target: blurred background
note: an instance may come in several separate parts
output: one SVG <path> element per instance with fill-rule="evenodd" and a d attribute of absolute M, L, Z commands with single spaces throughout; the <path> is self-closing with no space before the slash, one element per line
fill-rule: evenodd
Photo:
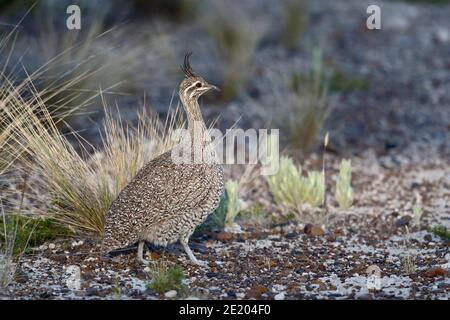
<path fill-rule="evenodd" d="M 241 128 L 280 128 L 282 145 L 303 153 L 315 150 L 326 131 L 330 132 L 330 150 L 339 153 L 359 153 L 371 148 L 378 154 L 405 152 L 414 154 L 422 152 L 421 145 L 447 154 L 449 145 L 450 95 L 448 88 L 450 77 L 450 8 L 448 0 L 418 1 L 317 1 L 295 0 L 269 1 L 264 0 L 226 1 L 167 0 L 94 1 L 54 0 L 32 1 L 2 0 L 0 4 L 0 31 L 5 35 L 0 56 L 3 72 L 18 81 L 30 74 L 37 73 L 34 83 L 38 89 L 59 92 L 47 103 L 77 109 L 66 120 L 88 140 L 95 145 L 99 142 L 98 124 L 103 116 L 103 105 L 97 93 L 101 90 L 108 105 L 116 106 L 123 118 L 136 121 L 136 110 L 144 104 L 163 115 L 178 103 L 177 90 L 182 74 L 179 67 L 186 51 L 192 51 L 192 67 L 210 82 L 223 88 L 219 95 L 203 97 L 202 104 L 206 121 L 211 122 L 220 116 L 216 125 L 223 129 L 236 125 Z M 66 25 L 66 7 L 75 3 L 81 7 L 81 30 L 67 30 Z M 368 30 L 366 26 L 368 4 L 377 4 L 381 8 L 382 30 Z M 79 79 L 68 84 L 68 79 Z"/>

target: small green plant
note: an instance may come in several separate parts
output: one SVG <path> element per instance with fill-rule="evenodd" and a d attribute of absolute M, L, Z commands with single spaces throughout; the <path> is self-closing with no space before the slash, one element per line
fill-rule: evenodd
<path fill-rule="evenodd" d="M 284 206 L 289 209 L 300 211 L 303 204 L 308 204 L 314 207 L 318 207 L 324 203 L 325 189 L 324 172 L 314 171 L 309 172 L 305 178 L 301 173 L 302 172 L 301 167 L 296 167 L 291 159 L 287 157 L 281 157 L 279 169 L 277 173 L 266 178 L 275 201 L 280 205 Z"/>
<path fill-rule="evenodd" d="M 70 230 L 51 219 L 30 217 L 17 214 L 10 214 L 4 217 L 3 221 L 0 221 L 0 229 L 5 230 L 0 237 L 2 241 L 6 241 L 4 234 L 10 234 L 15 233 L 14 241 L 13 248 L 14 246 L 13 254 L 17 255 L 28 252 L 30 248 L 39 246 L 48 241 L 50 241 L 62 236 L 66 236 L 71 234 Z"/>
<path fill-rule="evenodd" d="M 275 202 L 286 207 L 296 209 L 302 200 L 301 201 L 301 196 L 304 191 L 304 188 L 301 182 L 301 167 L 297 168 L 290 157 L 281 157 L 278 172 L 273 175 L 267 176 L 267 181 Z"/>
<path fill-rule="evenodd" d="M 324 201 L 325 191 L 325 179 L 323 171 L 309 171 L 306 179 L 303 178 L 305 186 L 304 189 L 305 190 L 304 201 L 314 207 L 318 207 L 323 205 Z"/>
<path fill-rule="evenodd" d="M 225 187 L 224 194 L 221 199 L 219 204 L 209 220 L 210 227 L 215 227 L 221 229 L 225 227 L 233 227 L 235 219 L 239 212 L 238 204 L 238 200 L 239 182 L 232 180 L 230 180 L 225 183 Z M 205 223 L 208 224 L 208 221 Z"/>
<path fill-rule="evenodd" d="M 265 210 L 264 206 L 258 203 L 253 205 L 247 209 L 239 212 L 239 223 L 248 226 L 259 227 L 270 226 L 273 222 L 272 220 L 273 216 L 268 214 Z"/>
<path fill-rule="evenodd" d="M 16 234 L 15 230 L 11 231 L 5 228 L 1 228 L 2 236 L 0 240 L 0 292 L 6 288 L 11 282 L 15 273 L 15 264 L 13 258 L 15 239 Z M 5 215 L 2 206 L 2 211 L 3 225 L 5 220 Z"/>
<path fill-rule="evenodd" d="M 350 208 L 353 202 L 353 190 L 351 184 L 351 179 L 352 171 L 351 160 L 342 160 L 339 167 L 339 174 L 338 178 L 336 182 L 336 189 L 335 196 L 336 200 L 341 208 L 345 209 Z"/>
<path fill-rule="evenodd" d="M 413 221 L 416 226 L 420 226 L 420 222 L 423 215 L 423 209 L 421 205 L 419 204 L 415 204 L 412 209 L 413 213 Z"/>
<path fill-rule="evenodd" d="M 448 228 L 442 225 L 434 225 L 430 230 L 430 232 L 436 236 L 437 236 L 444 240 L 449 241 L 450 239 L 450 230 L 446 229 Z"/>
<path fill-rule="evenodd" d="M 363 90 L 368 88 L 368 80 L 355 76 L 347 77 L 343 72 L 338 69 L 334 69 L 331 76 L 330 80 L 330 84 L 329 84 L 331 92 L 339 92 L 348 91 Z"/>
<path fill-rule="evenodd" d="M 19 255 L 23 254 L 27 247 L 30 238 L 34 230 L 20 230 L 14 219 L 10 219 L 5 213 L 2 201 L 0 200 L 1 222 L 0 229 L 0 291 L 4 290 L 13 280 L 15 274 L 16 268 L 15 258 Z M 18 244 L 17 237 L 27 239 L 27 240 Z"/>
<path fill-rule="evenodd" d="M 150 272 L 152 279 L 150 283 L 148 283 L 147 287 L 157 293 L 162 294 L 168 291 L 172 290 L 176 290 L 180 296 L 186 296 L 188 289 L 183 283 L 184 275 L 184 270 L 179 266 L 170 267 L 164 262 L 153 262 Z"/>
<path fill-rule="evenodd" d="M 225 189 L 227 200 L 227 209 L 225 219 L 225 227 L 232 227 L 234 224 L 235 219 L 239 211 L 238 200 L 239 183 L 238 182 L 233 180 L 230 180 L 225 183 Z"/>

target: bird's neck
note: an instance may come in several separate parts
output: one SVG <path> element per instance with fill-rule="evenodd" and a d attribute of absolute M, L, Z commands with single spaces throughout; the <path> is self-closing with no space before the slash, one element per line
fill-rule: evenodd
<path fill-rule="evenodd" d="M 193 142 L 198 141 L 196 135 L 201 134 L 207 134 L 207 128 L 201 113 L 200 107 L 197 100 L 192 100 L 186 101 L 183 99 L 181 99 L 187 115 L 188 121 L 188 130 L 192 137 L 194 137 Z"/>
<path fill-rule="evenodd" d="M 189 135 L 183 138 L 182 145 L 189 148 L 190 154 L 194 156 L 194 161 L 201 161 L 211 163 L 217 162 L 215 149 L 213 144 L 211 142 L 211 137 L 201 113 L 199 105 L 197 100 L 185 101 L 181 99 L 187 115 L 188 121 L 188 131 Z"/>

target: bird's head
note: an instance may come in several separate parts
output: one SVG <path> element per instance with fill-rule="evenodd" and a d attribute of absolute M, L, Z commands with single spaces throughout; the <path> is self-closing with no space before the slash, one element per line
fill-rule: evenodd
<path fill-rule="evenodd" d="M 191 53 L 187 53 L 185 56 L 183 65 L 181 67 L 184 73 L 185 77 L 180 85 L 179 92 L 180 97 L 184 103 L 188 103 L 196 100 L 202 95 L 207 92 L 211 90 L 220 90 L 217 87 L 206 82 L 206 80 L 192 70 L 189 60 Z"/>

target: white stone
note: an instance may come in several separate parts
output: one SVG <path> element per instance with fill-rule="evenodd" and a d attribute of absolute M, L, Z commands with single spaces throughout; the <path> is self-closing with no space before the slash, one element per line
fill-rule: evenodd
<path fill-rule="evenodd" d="M 274 299 L 277 300 L 284 300 L 285 298 L 285 293 L 283 292 L 280 293 L 274 296 Z"/>
<path fill-rule="evenodd" d="M 232 226 L 226 226 L 224 229 L 224 231 L 229 233 L 236 234 L 243 233 L 241 226 L 234 222 Z"/>
<path fill-rule="evenodd" d="M 173 290 L 171 290 L 169 291 L 164 294 L 166 298 L 175 298 L 177 295 L 177 291 Z"/>
<path fill-rule="evenodd" d="M 245 293 L 236 293 L 236 297 L 242 299 L 246 298 L 245 297 Z"/>
<path fill-rule="evenodd" d="M 54 250 L 56 247 L 56 245 L 52 243 L 51 242 L 48 246 L 48 247 L 50 250 Z"/>
<path fill-rule="evenodd" d="M 445 43 L 450 41 L 450 34 L 448 30 L 444 28 L 440 28 L 435 31 L 436 37 L 440 42 Z"/>
<path fill-rule="evenodd" d="M 81 289 L 81 270 L 79 266 L 75 265 L 72 265 L 68 266 L 65 273 L 66 279 L 66 284 L 69 289 L 73 291 L 76 291 Z"/>

